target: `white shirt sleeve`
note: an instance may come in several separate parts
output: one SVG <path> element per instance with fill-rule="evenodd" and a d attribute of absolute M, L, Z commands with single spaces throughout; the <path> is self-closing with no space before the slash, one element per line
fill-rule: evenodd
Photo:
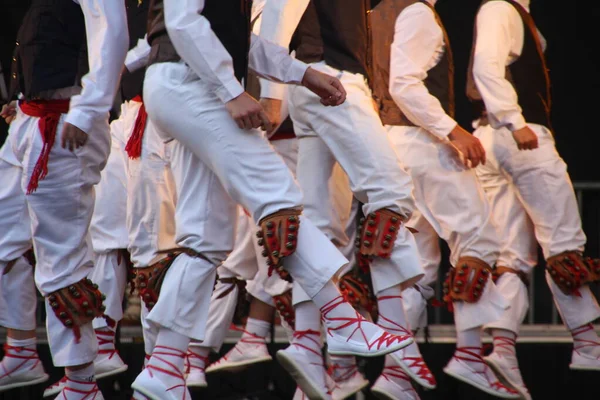
<path fill-rule="evenodd" d="M 526 122 L 522 114 L 522 110 L 518 103 L 518 97 L 513 85 L 505 78 L 505 68 L 521 53 L 523 44 L 523 24 L 519 15 L 512 5 L 505 2 L 491 2 L 482 6 L 476 18 L 477 37 L 474 54 L 473 75 L 475 82 L 485 104 L 490 123 L 495 129 L 506 127 L 513 132 L 526 126 Z"/>
<path fill-rule="evenodd" d="M 427 71 L 438 63 L 444 50 L 444 40 L 443 33 L 437 22 L 431 9 L 425 5 L 418 3 L 406 8 L 399 16 L 396 21 L 394 39 L 391 50 L 390 80 L 389 85 L 391 95 L 395 102 L 410 121 L 442 139 L 446 139 L 448 134 L 456 127 L 456 121 L 446 114 L 438 99 L 430 94 L 424 82 L 427 76 Z"/>
<path fill-rule="evenodd" d="M 284 48 L 288 49 L 293 35 L 309 3 L 309 0 L 268 0 L 263 10 L 262 21 L 260 32 L 261 37 Z M 265 80 L 261 80 L 261 97 L 277 99 L 281 100 L 286 95 L 285 87 L 279 84 Z"/>
<path fill-rule="evenodd" d="M 125 60 L 125 66 L 129 72 L 134 72 L 139 69 L 143 68 L 147 65 L 151 49 L 150 45 L 147 41 L 147 35 L 145 35 L 144 38 L 138 40 L 137 45 L 128 51 Z"/>
<path fill-rule="evenodd" d="M 65 121 L 77 127 L 87 133 L 91 131 L 94 120 L 100 118 L 107 118 L 107 114 L 113 103 L 129 42 L 125 5 L 123 1 L 88 0 L 79 0 L 85 20 L 88 55 L 89 71 L 82 79 L 82 90 L 80 94 L 72 97 L 70 103 L 70 108 Z"/>
<path fill-rule="evenodd" d="M 211 28 L 210 23 L 201 13 L 205 5 L 205 0 L 164 0 L 164 11 L 166 27 L 170 38 L 177 52 L 190 67 L 211 89 L 225 103 L 241 95 L 245 90 L 235 76 L 232 58 Z"/>
<path fill-rule="evenodd" d="M 308 67 L 308 65 L 291 57 L 287 49 L 268 41 L 252 33 L 251 44 L 249 58 L 249 68 L 253 70 L 259 77 L 275 82 L 296 84 L 300 84 Z"/>

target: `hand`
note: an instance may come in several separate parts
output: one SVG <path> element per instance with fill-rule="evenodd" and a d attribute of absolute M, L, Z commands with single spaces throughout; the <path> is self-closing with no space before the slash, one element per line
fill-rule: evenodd
<path fill-rule="evenodd" d="M 514 138 L 518 146 L 519 150 L 532 150 L 538 148 L 538 138 L 534 131 L 527 126 L 512 132 Z"/>
<path fill-rule="evenodd" d="M 86 143 L 88 139 L 88 135 L 83 131 L 77 127 L 69 123 L 65 123 L 63 127 L 61 138 L 61 144 L 62 148 L 68 148 L 72 152 L 77 149 L 81 147 Z"/>
<path fill-rule="evenodd" d="M 16 117 L 16 108 L 17 104 L 16 100 L 11 102 L 3 105 L 1 110 L 0 113 L 0 117 L 4 118 L 5 122 L 9 125 Z"/>
<path fill-rule="evenodd" d="M 252 96 L 245 92 L 239 96 L 232 100 L 226 103 L 226 108 L 241 129 L 261 128 L 268 132 L 272 131 L 272 125 L 267 115 L 260 104 Z"/>
<path fill-rule="evenodd" d="M 464 159 L 465 166 L 468 168 L 474 168 L 481 163 L 484 165 L 486 161 L 485 151 L 478 138 L 475 137 L 457 124 L 455 128 L 450 133 L 448 137 L 452 145 Z"/>
<path fill-rule="evenodd" d="M 268 118 L 272 125 L 272 129 L 276 129 L 281 123 L 281 111 L 282 101 L 277 99 L 267 98 L 260 98 L 260 104 L 265 112 Z M 273 132 L 267 130 L 267 135 L 269 135 Z"/>
<path fill-rule="evenodd" d="M 306 71 L 301 84 L 316 94 L 321 98 L 321 103 L 326 106 L 337 106 L 343 103 L 346 98 L 346 92 L 338 78 L 317 71 L 309 67 Z"/>

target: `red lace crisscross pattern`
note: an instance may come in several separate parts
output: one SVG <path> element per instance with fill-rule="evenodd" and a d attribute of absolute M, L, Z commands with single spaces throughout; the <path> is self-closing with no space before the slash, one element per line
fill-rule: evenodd
<path fill-rule="evenodd" d="M 323 359 L 321 351 L 322 344 L 320 340 L 321 333 L 318 331 L 312 330 L 308 330 L 300 331 L 294 331 L 291 346 L 298 347 L 306 350 L 313 354 L 318 358 L 319 362 L 311 361 L 310 364 L 322 370 L 324 375 L 327 373 Z M 327 389 L 327 393 L 331 395 L 334 388 L 330 388 L 325 377 L 325 388 Z M 304 339 L 308 340 L 313 345 L 304 344 L 299 341 Z"/>
<path fill-rule="evenodd" d="M 494 351 L 500 354 L 504 354 L 515 355 L 516 339 L 508 337 L 502 336 L 495 336 L 493 339 Z"/>
<path fill-rule="evenodd" d="M 66 375 L 65 377 L 64 375 L 60 380 L 50 386 L 47 390 L 50 390 L 58 388 L 58 387 L 66 385 L 67 379 Z"/>
<path fill-rule="evenodd" d="M 190 373 L 192 369 L 197 369 L 205 373 L 205 368 L 209 360 L 209 357 L 202 356 L 190 350 L 189 349 L 186 356 L 185 365 L 185 369 L 186 373 Z M 199 366 L 197 362 L 195 364 L 193 360 L 200 360 L 203 366 Z"/>
<path fill-rule="evenodd" d="M 481 371 L 473 370 L 474 373 L 483 376 L 486 380 L 490 388 L 497 391 L 515 394 L 518 394 L 518 392 L 504 385 L 497 380 L 493 381 L 490 380 L 487 373 L 489 370 L 489 368 L 483 359 L 481 355 L 482 349 L 478 347 L 466 347 L 458 348 L 457 346 L 455 355 L 453 357 L 458 360 L 465 361 L 468 363 L 473 363 L 480 364 L 484 367 Z"/>
<path fill-rule="evenodd" d="M 355 317 L 326 317 L 329 313 L 342 304 L 346 303 L 342 296 L 338 296 L 325 305 L 320 309 L 322 316 L 322 320 L 327 324 L 327 333 L 333 336 L 332 331 L 344 329 L 356 324 L 356 326 L 352 333 L 348 336 L 347 340 L 348 342 L 358 331 L 367 345 L 368 349 L 376 348 L 380 350 L 382 346 L 389 346 L 396 342 L 402 342 L 406 337 L 401 337 L 385 332 L 378 338 L 369 343 L 369 341 L 361 325 L 368 322 L 365 318 L 360 315 L 357 311 L 353 309 Z M 337 327 L 331 327 L 331 322 L 341 322 Z"/>
<path fill-rule="evenodd" d="M 114 346 L 114 341 L 115 333 L 111 331 L 95 330 L 95 332 L 100 350 L 99 349 L 98 354 L 109 354 L 108 358 L 111 359 L 117 352 Z M 109 344 L 110 348 L 103 349 L 102 346 L 108 346 Z"/>
<path fill-rule="evenodd" d="M 436 385 L 436 381 L 435 378 L 422 357 L 402 357 L 403 363 L 420 378 L 432 385 Z M 394 332 L 398 332 L 404 336 L 413 336 L 411 331 L 399 324 L 383 315 L 380 309 L 379 316 L 378 325 L 387 331 Z M 402 296 L 378 296 L 378 301 L 392 300 L 397 299 L 402 299 Z"/>
<path fill-rule="evenodd" d="M 169 391 L 179 388 L 186 388 L 185 379 L 182 372 L 178 368 L 177 366 L 168 360 L 165 356 L 185 359 L 187 353 L 174 348 L 163 346 L 156 346 L 152 354 L 151 359 L 145 369 L 149 370 L 150 377 L 153 377 L 153 371 L 155 371 L 177 378 L 181 379 L 181 384 L 175 385 L 166 390 Z M 169 368 L 162 368 L 152 364 L 152 359 L 155 358 L 164 364 Z M 187 390 L 184 390 L 183 395 L 183 400 L 187 399 Z"/>
<path fill-rule="evenodd" d="M 243 334 L 239 342 L 244 343 L 258 345 L 263 345 L 266 343 L 264 338 L 247 331 L 242 328 L 238 327 L 231 323 L 230 329 L 235 331 L 242 332 Z M 235 352 L 240 353 L 238 354 L 243 354 L 243 351 L 239 349 L 237 345 L 236 345 L 227 353 L 219 360 L 215 362 L 215 365 L 228 360 L 230 355 Z"/>
<path fill-rule="evenodd" d="M 57 400 L 64 399 L 74 400 L 67 397 L 67 393 L 69 392 L 81 395 L 81 397 L 78 397 L 77 400 L 93 400 L 100 397 L 101 393 L 95 381 L 94 382 L 90 382 L 75 380 L 66 377 L 67 387 L 66 385 L 57 398 Z M 81 385 L 90 386 L 90 390 L 83 390 L 74 388 L 69 386 L 68 383 L 69 381 Z"/>
<path fill-rule="evenodd" d="M 329 368 L 328 372 L 329 374 L 335 382 L 340 382 L 348 380 L 358 372 L 358 369 L 355 363 L 348 365 L 343 365 L 333 362 L 332 362 Z M 346 357 L 354 359 L 353 355 Z M 336 357 L 342 357 L 341 355 Z"/>
<path fill-rule="evenodd" d="M 38 354 L 36 349 L 32 349 L 24 347 L 20 347 L 10 346 L 6 343 L 4 346 L 5 357 L 18 359 L 22 361 L 18 363 L 15 367 L 9 370 L 4 366 L 4 363 L 0 363 L 0 366 L 2 366 L 3 373 L 0 375 L 0 379 L 11 376 L 11 374 L 17 371 L 29 361 L 32 360 L 36 360 L 30 368 L 30 370 L 35 368 L 40 362 Z"/>
<path fill-rule="evenodd" d="M 586 332 L 591 331 L 595 331 L 593 326 L 590 322 L 590 324 L 585 325 L 576 329 L 572 330 L 572 334 L 574 341 L 574 351 L 580 354 L 579 350 L 583 348 L 588 347 L 600 346 L 600 342 L 597 342 L 592 340 L 582 339 L 578 338 L 578 336 Z"/>
<path fill-rule="evenodd" d="M 411 378 L 404 372 L 400 366 L 385 366 L 381 374 L 382 377 L 387 380 L 393 382 L 394 379 L 397 379 L 407 381 L 409 384 L 407 388 L 403 388 L 403 392 L 412 392 L 410 391 L 416 392 L 414 388 L 411 383 Z"/>

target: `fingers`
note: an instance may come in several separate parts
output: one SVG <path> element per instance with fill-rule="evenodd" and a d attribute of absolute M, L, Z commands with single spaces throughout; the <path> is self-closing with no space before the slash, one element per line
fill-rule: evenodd
<path fill-rule="evenodd" d="M 274 126 L 268 117 L 265 111 L 261 110 L 258 116 L 260 123 L 259 127 L 261 127 L 268 133 L 266 134 L 270 134 L 274 128 Z"/>
<path fill-rule="evenodd" d="M 341 82 L 337 79 L 333 79 L 331 83 L 333 87 L 337 90 L 337 101 L 336 105 L 339 105 L 343 103 L 346 99 L 347 94 Z"/>
<path fill-rule="evenodd" d="M 260 115 L 262 112 L 262 111 L 258 113 L 253 113 L 250 115 L 250 119 L 252 126 L 252 128 L 256 129 L 260 128 L 263 124 Z"/>

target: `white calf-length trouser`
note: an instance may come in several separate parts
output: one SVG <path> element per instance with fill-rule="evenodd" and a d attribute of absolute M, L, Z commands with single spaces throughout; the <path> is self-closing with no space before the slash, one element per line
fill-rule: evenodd
<path fill-rule="evenodd" d="M 94 206 L 94 187 L 100 180 L 100 173 L 106 163 L 110 148 L 108 118 L 95 121 L 86 144 L 73 152 L 61 147 L 61 134 L 64 123 L 64 114 L 59 120 L 55 141 L 48 160 L 48 175 L 40 181 L 36 191 L 28 195 L 24 194 L 34 167 L 42 150 L 43 142 L 38 126 L 39 118 L 29 116 L 18 110 L 16 119 L 12 122 L 7 141 L 0 151 L 2 170 L 1 178 L 3 182 L 10 182 L 9 186 L 1 185 L 0 209 L 5 210 L 5 204 L 26 219 L 28 214 L 31 222 L 24 231 L 18 232 L 23 226 L 22 222 L 13 226 L 9 220 L 3 220 L 5 241 L 2 246 L 9 248 L 7 260 L 2 259 L 3 264 L 20 256 L 28 247 L 25 236 L 30 235 L 36 256 L 35 283 L 44 296 L 86 278 L 93 268 L 94 263 L 89 228 Z M 97 353 L 97 344 L 91 323 L 81 327 L 81 341 L 76 341 L 73 331 L 63 325 L 46 302 L 48 339 L 55 366 L 73 366 L 92 362 Z M 11 308 L 15 306 L 11 299 Z"/>
<path fill-rule="evenodd" d="M 190 248 L 202 254 L 206 259 L 180 255 L 166 274 L 159 301 L 148 315 L 149 321 L 197 340 L 204 340 L 208 310 L 215 276 L 215 266 L 223 261 L 233 248 L 237 203 L 249 212 L 255 223 L 281 209 L 301 207 L 302 195 L 291 174 L 260 131 L 242 131 L 230 116 L 224 105 L 183 62 L 154 64 L 147 69 L 144 90 L 144 95 L 149 116 L 165 140 L 174 139 L 172 165 L 177 194 L 176 219 L 176 242 L 178 246 Z M 307 218 L 301 217 L 297 251 L 285 260 L 285 267 L 299 284 L 313 297 L 347 261 Z M 170 104 L 170 109 L 166 110 L 163 104 Z"/>
<path fill-rule="evenodd" d="M 480 140 L 486 151 L 487 164 L 477 168 L 477 174 L 491 204 L 502 242 L 498 265 L 529 273 L 537 263 L 536 238 L 542 249 L 545 258 L 570 250 L 584 250 L 586 238 L 582 228 L 577 204 L 571 182 L 566 170 L 566 165 L 556 150 L 552 133 L 542 125 L 528 124 L 538 137 L 539 148 L 531 151 L 519 151 L 510 131 L 505 128 L 495 130 L 490 126 L 479 126 L 474 133 Z M 579 289 L 580 296 L 564 294 L 546 272 L 546 278 L 558 309 L 567 327 L 573 329 L 586 324 L 600 317 L 600 308 L 588 285 Z M 507 273 L 498 280 L 498 286 L 512 306 L 496 321 L 485 327 L 506 329 L 517 333 L 529 306 L 526 287 L 515 274 Z"/>
<path fill-rule="evenodd" d="M 335 160 L 348 175 L 352 193 L 363 205 L 364 215 L 387 208 L 409 218 L 414 207 L 411 178 L 401 168 L 373 105 L 371 93 L 363 75 L 339 71 L 321 62 L 310 66 L 333 76 L 339 76 L 347 92 L 346 102 L 334 109 L 323 108 L 317 96 L 304 87 L 294 87 L 289 90 L 289 108 L 296 132 L 299 137 L 316 134 L 325 144 L 326 148 L 313 140 L 301 138 L 297 175 L 305 194 L 305 203 L 308 210 L 324 209 L 318 214 L 325 215 L 331 208 L 330 200 L 310 193 L 313 183 L 301 182 L 305 168 L 323 168 L 325 176 L 330 176 Z M 390 259 L 377 258 L 372 261 L 372 281 L 376 293 L 396 285 L 411 286 L 423 276 L 417 249 L 412 234 L 402 225 Z M 330 231 L 329 227 L 317 226 Z"/>

